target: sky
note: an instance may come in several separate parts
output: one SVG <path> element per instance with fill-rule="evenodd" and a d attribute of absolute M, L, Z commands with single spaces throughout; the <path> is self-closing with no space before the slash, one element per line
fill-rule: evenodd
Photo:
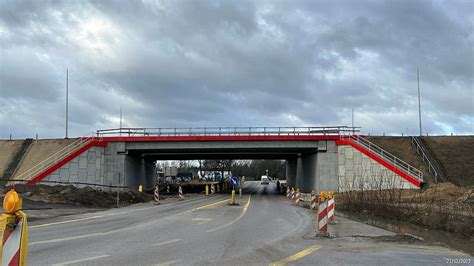
<path fill-rule="evenodd" d="M 121 107 L 124 127 L 285 126 L 320 126 L 351 125 L 351 113 L 353 108 L 355 126 L 361 126 L 363 134 L 418 134 L 417 68 L 419 67 L 423 134 L 474 134 L 474 1 L 380 0 L 322 1 L 214 1 L 208 0 L 154 1 L 38 1 L 0 0 L 0 138 L 17 137 L 65 137 L 66 68 L 69 72 L 69 136 L 82 136 L 100 129 L 119 127 Z"/>

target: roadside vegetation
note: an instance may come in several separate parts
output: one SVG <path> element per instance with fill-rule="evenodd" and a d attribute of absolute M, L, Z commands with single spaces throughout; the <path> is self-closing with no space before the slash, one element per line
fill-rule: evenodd
<path fill-rule="evenodd" d="M 422 226 L 428 229 L 448 231 L 457 235 L 469 238 L 474 238 L 474 187 L 460 187 L 448 182 L 430 185 L 426 190 L 396 189 L 373 189 L 367 190 L 363 187 L 349 189 L 336 195 L 338 210 L 353 212 L 370 216 L 407 222 Z"/>

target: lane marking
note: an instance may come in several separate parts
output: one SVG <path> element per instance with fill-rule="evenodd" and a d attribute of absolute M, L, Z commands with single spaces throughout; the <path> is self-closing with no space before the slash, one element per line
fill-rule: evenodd
<path fill-rule="evenodd" d="M 154 246 L 159 246 L 163 245 L 177 242 L 181 241 L 181 239 L 173 239 L 171 240 L 155 244 L 151 245 Z"/>
<path fill-rule="evenodd" d="M 100 218 L 105 216 L 101 215 L 98 215 L 100 216 L 95 216 L 84 218 L 72 220 L 57 222 L 50 223 L 37 225 L 29 226 L 28 225 L 28 229 L 44 227 L 54 225 L 64 224 L 76 222 L 88 220 Z"/>
<path fill-rule="evenodd" d="M 75 240 L 89 237 L 98 236 L 102 236 L 110 234 L 117 232 L 122 232 L 126 230 L 130 230 L 133 228 L 131 227 L 127 228 L 121 228 L 112 230 L 105 232 L 100 232 L 82 235 L 72 236 L 68 237 L 51 239 L 47 240 L 38 241 L 34 242 L 30 242 L 29 245 L 45 244 L 49 243 L 62 242 L 62 241 Z"/>
<path fill-rule="evenodd" d="M 241 214 L 235 219 L 229 222 L 228 223 L 218 227 L 214 228 L 210 230 L 206 231 L 208 233 L 220 230 L 233 224 L 241 219 L 246 213 L 250 205 L 251 198 L 250 194 L 247 202 L 243 209 Z"/>
<path fill-rule="evenodd" d="M 51 243 L 60 242 L 64 241 L 80 239 L 95 236 L 100 236 L 108 234 L 109 233 L 93 233 L 91 234 L 81 235 L 68 237 L 52 239 L 39 241 L 34 242 L 30 242 L 29 245 L 33 245 Z"/>
<path fill-rule="evenodd" d="M 309 247 L 284 259 L 270 264 L 270 266 L 282 266 L 288 264 L 288 263 L 296 261 L 312 253 L 321 248 L 321 246 L 317 245 L 313 245 Z"/>
<path fill-rule="evenodd" d="M 197 210 L 206 209 L 204 208 L 209 208 L 219 205 L 223 203 L 226 203 L 230 200 L 226 199 L 221 201 L 220 201 L 205 205 L 194 208 L 184 212 L 191 212 Z"/>
<path fill-rule="evenodd" d="M 55 225 L 71 223 L 77 222 L 94 219 L 113 216 L 117 215 L 122 214 L 139 211 L 148 210 L 149 210 L 158 206 L 153 206 L 148 208 L 132 209 L 132 210 L 115 213 L 111 213 L 107 214 L 94 216 L 90 217 L 71 220 L 65 221 L 55 222 L 37 225 L 28 226 L 28 229 L 38 228 L 50 226 Z M 184 213 L 204 208 L 217 204 L 221 203 L 221 201 L 218 202 L 202 206 L 187 211 L 181 212 Z M 177 205 L 177 204 L 181 204 L 183 202 L 176 202 L 178 203 L 173 203 L 162 205 L 165 207 Z M 195 201 L 200 201 L 208 199 L 206 198 L 202 198 L 204 199 L 200 199 L 190 200 L 184 203 L 192 203 Z"/>
<path fill-rule="evenodd" d="M 177 260 L 169 261 L 157 264 L 155 265 L 158 266 L 168 266 L 174 264 L 174 263 L 182 261 L 184 259 L 179 259 Z"/>
<path fill-rule="evenodd" d="M 67 262 L 65 262 L 57 264 L 53 264 L 54 266 L 67 265 L 83 262 L 87 261 L 94 260 L 102 258 L 108 257 L 111 255 L 101 255 L 99 256 L 91 257 L 83 259 L 76 260 Z"/>
<path fill-rule="evenodd" d="M 194 218 L 191 220 L 196 221 L 202 221 L 196 224 L 200 225 L 206 223 L 213 220 L 214 219 L 204 218 Z"/>

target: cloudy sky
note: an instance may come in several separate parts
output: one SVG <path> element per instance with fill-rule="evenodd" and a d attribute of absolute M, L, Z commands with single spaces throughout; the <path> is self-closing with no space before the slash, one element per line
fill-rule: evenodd
<path fill-rule="evenodd" d="M 66 69 L 69 68 L 70 110 L 70 135 L 83 135 L 98 129 L 118 127 L 120 107 L 123 107 L 124 126 L 137 127 L 248 126 L 269 126 L 350 125 L 352 107 L 356 126 L 361 126 L 364 133 L 418 133 L 417 70 L 419 66 L 424 131 L 433 134 L 474 134 L 474 1 L 429 1 L 419 0 L 393 1 L 213 1 L 209 0 L 163 1 L 154 0 L 130 1 L 38 1 L 0 0 L 0 138 L 7 138 L 10 133 L 18 137 L 63 137 L 65 121 L 65 91 Z"/>

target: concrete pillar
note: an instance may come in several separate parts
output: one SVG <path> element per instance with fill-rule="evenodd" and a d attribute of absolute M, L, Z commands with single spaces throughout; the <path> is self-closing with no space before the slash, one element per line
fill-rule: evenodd
<path fill-rule="evenodd" d="M 337 147 L 334 141 L 327 141 L 327 148 L 326 152 L 322 152 L 318 153 L 317 164 L 316 181 L 314 185 L 314 189 L 319 193 L 322 191 L 331 191 L 338 192 L 339 190 L 338 162 L 338 152 Z"/>
<path fill-rule="evenodd" d="M 286 178 L 287 186 L 290 187 L 294 187 L 296 184 L 297 163 L 297 160 L 295 159 L 288 159 L 286 162 Z"/>
<path fill-rule="evenodd" d="M 296 188 L 300 188 L 302 184 L 304 182 L 303 178 L 304 180 L 303 164 L 303 160 L 301 155 L 298 155 L 297 163 L 296 180 Z"/>
<path fill-rule="evenodd" d="M 315 153 L 305 154 L 302 155 L 301 160 L 301 174 L 297 176 L 301 177 L 298 181 L 298 186 L 300 190 L 301 193 L 310 193 L 313 189 L 316 182 L 317 172 L 317 159 L 318 155 L 315 151 Z"/>

